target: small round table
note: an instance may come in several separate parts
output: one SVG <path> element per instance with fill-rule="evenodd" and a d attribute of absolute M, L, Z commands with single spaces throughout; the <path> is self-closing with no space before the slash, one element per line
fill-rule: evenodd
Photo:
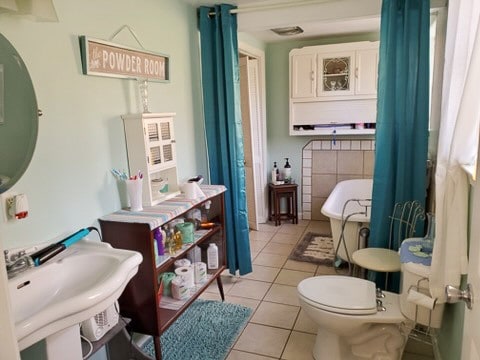
<path fill-rule="evenodd" d="M 280 225 L 282 219 L 292 220 L 292 224 L 298 224 L 297 194 L 298 184 L 287 184 L 275 185 L 271 183 L 269 185 L 268 199 L 269 213 L 269 220 L 275 222 L 275 226 Z M 280 204 L 283 197 L 287 200 L 286 212 L 281 213 L 281 208 Z"/>

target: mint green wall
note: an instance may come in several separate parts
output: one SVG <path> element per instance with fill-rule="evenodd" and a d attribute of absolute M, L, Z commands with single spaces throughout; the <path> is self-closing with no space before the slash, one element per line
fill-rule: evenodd
<path fill-rule="evenodd" d="M 463 336 L 463 324 L 465 309 L 465 304 L 461 302 L 454 304 L 446 304 L 444 315 L 442 322 L 442 327 L 439 331 L 437 341 L 441 360 L 461 360 L 461 352 Z M 465 289 L 467 281 L 465 275 L 462 280 L 461 288 Z"/>
<path fill-rule="evenodd" d="M 176 0 L 110 0 L 96 1 L 54 0 L 59 19 L 59 23 L 45 23 L 32 21 L 23 17 L 4 13 L 0 14 L 0 31 L 13 45 L 23 58 L 30 73 L 36 92 L 38 104 L 44 114 L 40 119 L 38 142 L 33 159 L 26 173 L 12 190 L 29 195 L 30 214 L 27 219 L 13 223 L 3 223 L 3 207 L 0 211 L 0 238 L 4 248 L 44 242 L 95 224 L 98 217 L 120 209 L 121 203 L 115 180 L 109 171 L 113 167 L 127 170 L 127 162 L 123 126 L 119 115 L 141 111 L 136 81 L 123 79 L 82 75 L 78 36 L 83 35 L 106 40 L 124 24 L 129 25 L 135 32 L 143 46 L 148 50 L 169 55 L 171 64 L 170 83 L 149 83 L 149 111 L 154 112 L 176 112 L 175 127 L 177 141 L 178 171 L 181 180 L 199 173 L 206 174 L 206 159 L 203 136 L 196 10 L 192 6 Z M 128 31 L 124 30 L 112 41 L 129 46 L 140 47 Z"/>
<path fill-rule="evenodd" d="M 240 32 L 237 36 L 238 38 L 238 42 L 247 44 L 259 50 L 265 51 L 266 44 L 262 41 L 258 39 L 257 39 L 249 34 Z"/>
<path fill-rule="evenodd" d="M 266 51 L 266 80 L 267 134 L 268 170 L 269 172 L 275 160 L 282 169 L 285 163 L 284 157 L 289 157 L 289 161 L 292 167 L 292 176 L 298 184 L 301 184 L 302 149 L 310 140 L 320 137 L 302 136 L 289 136 L 289 53 L 291 49 L 309 46 L 370 40 L 374 41 L 378 40 L 378 34 L 360 34 L 356 35 L 324 38 L 314 40 L 300 41 L 292 41 L 267 44 Z"/>

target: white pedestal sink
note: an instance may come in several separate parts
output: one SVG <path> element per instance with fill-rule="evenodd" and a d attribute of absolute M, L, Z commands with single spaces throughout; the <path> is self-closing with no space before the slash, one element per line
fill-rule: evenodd
<path fill-rule="evenodd" d="M 64 348 L 68 349 L 69 359 L 81 359 L 81 347 L 77 355 L 80 341 L 78 324 L 104 310 L 114 303 L 120 296 L 128 282 L 137 272 L 143 257 L 138 252 L 112 248 L 109 244 L 83 239 L 41 266 L 30 269 L 9 280 L 9 288 L 17 338 L 20 351 L 45 338 L 49 360 L 61 359 L 65 357 Z M 56 355 L 59 351 L 63 351 L 63 355 Z"/>

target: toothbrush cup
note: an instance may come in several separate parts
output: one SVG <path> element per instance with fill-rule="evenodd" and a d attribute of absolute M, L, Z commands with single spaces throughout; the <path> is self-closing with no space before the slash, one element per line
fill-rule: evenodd
<path fill-rule="evenodd" d="M 130 211 L 139 211 L 143 210 L 142 203 L 142 187 L 143 179 L 137 178 L 138 179 L 126 180 L 125 180 L 127 188 L 127 192 L 130 203 Z"/>

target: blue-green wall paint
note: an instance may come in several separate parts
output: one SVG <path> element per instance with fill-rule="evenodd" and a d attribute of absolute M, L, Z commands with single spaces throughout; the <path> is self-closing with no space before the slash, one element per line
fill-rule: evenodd
<path fill-rule="evenodd" d="M 184 180 L 190 176 L 207 173 L 200 88 L 200 68 L 195 8 L 183 1 L 169 0 L 160 1 L 150 0 L 129 1 L 125 0 L 86 1 L 56 0 L 55 6 L 59 19 L 59 23 L 45 23 L 32 21 L 24 17 L 5 13 L 0 13 L 0 32 L 13 44 L 24 60 L 32 78 L 39 107 L 44 113 L 40 120 L 38 141 L 33 159 L 26 173 L 12 190 L 28 194 L 30 209 L 29 218 L 13 223 L 1 223 L 0 238 L 4 248 L 28 245 L 48 241 L 87 226 L 95 225 L 100 216 L 120 209 L 122 202 L 115 180 L 109 172 L 111 168 L 127 169 L 124 132 L 120 115 L 142 111 L 136 80 L 82 75 L 78 35 L 108 40 L 124 23 L 131 27 L 144 47 L 149 50 L 170 55 L 170 83 L 150 82 L 148 88 L 150 112 L 176 112 L 175 125 L 179 179 Z M 140 46 L 128 31 L 124 29 L 112 42 L 139 48 Z"/>

